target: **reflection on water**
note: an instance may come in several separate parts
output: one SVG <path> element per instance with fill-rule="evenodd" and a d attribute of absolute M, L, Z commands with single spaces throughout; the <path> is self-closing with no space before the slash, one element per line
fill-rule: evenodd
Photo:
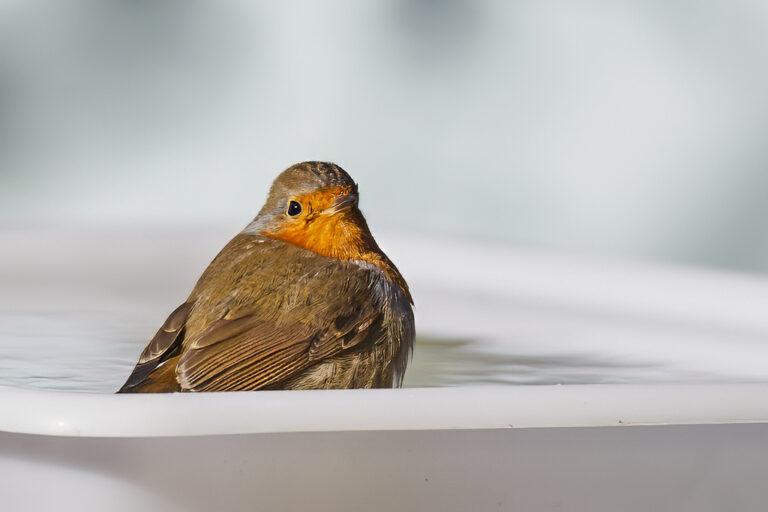
<path fill-rule="evenodd" d="M 607 359 L 576 354 L 568 355 L 524 355 L 490 350 L 480 341 L 439 339 L 420 337 L 417 341 L 413 359 L 404 381 L 404 387 L 419 387 L 486 384 L 491 385 L 507 384 L 522 385 L 618 383 L 637 380 L 629 371 L 659 368 L 654 365 L 611 362 Z"/>

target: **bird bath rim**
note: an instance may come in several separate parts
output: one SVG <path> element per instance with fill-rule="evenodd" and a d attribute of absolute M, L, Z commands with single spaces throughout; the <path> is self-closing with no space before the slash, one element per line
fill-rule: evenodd
<path fill-rule="evenodd" d="M 0 388 L 0 431 L 57 436 L 97 437 L 147 437 L 224 435 L 258 433 L 360 431 L 483 429 L 751 423 L 768 423 L 768 384 L 632 384 L 592 385 L 417 388 L 388 390 L 287 391 L 118 395 L 33 390 L 7 387 Z"/>

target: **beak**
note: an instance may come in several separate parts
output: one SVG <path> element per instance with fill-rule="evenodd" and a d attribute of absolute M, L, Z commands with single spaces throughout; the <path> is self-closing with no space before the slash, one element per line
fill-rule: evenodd
<path fill-rule="evenodd" d="M 340 212 L 348 210 L 356 206 L 358 201 L 358 196 L 354 193 L 341 196 L 335 199 L 330 208 L 326 209 L 323 213 L 328 215 L 332 215 Z"/>

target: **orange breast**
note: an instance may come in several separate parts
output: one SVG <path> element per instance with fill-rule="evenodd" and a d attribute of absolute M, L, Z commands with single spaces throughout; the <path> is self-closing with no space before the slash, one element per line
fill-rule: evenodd
<path fill-rule="evenodd" d="M 261 232 L 265 236 L 282 240 L 324 256 L 339 259 L 364 261 L 375 265 L 383 271 L 391 281 L 397 284 L 412 304 L 412 299 L 406 282 L 395 266 L 380 249 L 374 239 L 361 212 L 356 207 L 331 215 L 309 215 L 304 219 L 285 222 L 279 229 L 269 232 Z"/>

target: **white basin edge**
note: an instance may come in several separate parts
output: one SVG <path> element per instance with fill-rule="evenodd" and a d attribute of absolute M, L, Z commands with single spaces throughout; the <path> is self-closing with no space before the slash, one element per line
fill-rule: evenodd
<path fill-rule="evenodd" d="M 285 391 L 132 395 L 117 395 L 63 392 L 0 387 L 0 431 L 59 436 L 104 437 L 140 437 L 222 435 L 260 433 L 297 432 L 480 429 L 751 423 L 768 423 L 768 384 L 692 384 L 520 386 L 486 387 L 419 388 L 384 390 Z"/>

